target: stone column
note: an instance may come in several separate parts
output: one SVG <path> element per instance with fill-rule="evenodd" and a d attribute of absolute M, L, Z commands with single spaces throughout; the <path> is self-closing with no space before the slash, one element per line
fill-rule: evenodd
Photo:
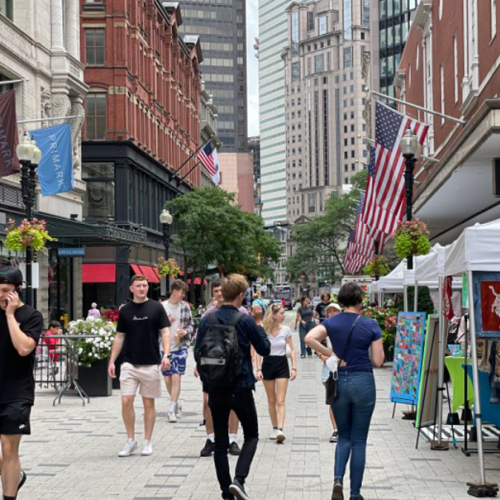
<path fill-rule="evenodd" d="M 67 5 L 65 30 L 66 36 L 66 49 L 72 56 L 79 60 L 80 60 L 80 30 L 79 7 L 79 0 L 67 0 Z"/>
<path fill-rule="evenodd" d="M 52 42 L 51 49 L 56 52 L 60 52 L 65 50 L 64 39 L 64 21 L 63 0 L 51 0 L 51 13 L 52 35 Z"/>

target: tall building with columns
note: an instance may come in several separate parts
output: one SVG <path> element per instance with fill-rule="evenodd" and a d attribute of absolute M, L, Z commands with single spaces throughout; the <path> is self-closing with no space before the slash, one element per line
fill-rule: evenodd
<path fill-rule="evenodd" d="M 80 134 L 84 118 L 84 100 L 87 89 L 83 79 L 84 65 L 80 62 L 79 14 L 80 0 L 1 0 L 0 5 L 0 93 L 13 88 L 15 95 L 19 134 L 43 127 L 69 122 L 72 130 L 72 150 L 75 184 L 74 191 L 44 198 L 37 189 L 34 209 L 37 216 L 46 219 L 50 235 L 57 237 L 58 241 L 50 245 L 47 254 L 39 253 L 37 257 L 39 282 L 35 291 L 36 304 L 46 320 L 81 316 L 81 258 L 70 258 L 58 256 L 58 247 L 76 245 L 76 240 L 66 236 L 71 233 L 77 234 L 82 216 L 85 184 L 82 180 Z M 22 200 L 19 174 L 0 178 L 0 263 L 23 263 L 24 254 L 8 252 L 3 245 L 7 220 L 11 218 L 18 222 L 24 217 L 25 209 Z M 16 81 L 2 86 L 2 81 Z"/>

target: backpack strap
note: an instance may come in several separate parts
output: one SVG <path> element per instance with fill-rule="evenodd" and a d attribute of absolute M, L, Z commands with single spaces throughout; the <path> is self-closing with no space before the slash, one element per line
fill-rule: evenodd
<path fill-rule="evenodd" d="M 216 313 L 217 312 L 213 312 L 207 315 L 207 319 L 209 323 L 210 326 L 214 326 L 222 324 L 218 321 L 218 319 Z"/>
<path fill-rule="evenodd" d="M 206 316 L 210 326 L 225 325 L 231 326 L 235 327 L 239 322 L 245 315 L 245 314 L 239 311 L 237 311 L 231 318 L 228 322 L 224 323 L 222 323 L 218 320 L 216 311 Z"/>
<path fill-rule="evenodd" d="M 234 314 L 232 318 L 226 323 L 224 324 L 235 327 L 239 322 L 245 315 L 245 314 L 239 311 L 235 314 Z"/>

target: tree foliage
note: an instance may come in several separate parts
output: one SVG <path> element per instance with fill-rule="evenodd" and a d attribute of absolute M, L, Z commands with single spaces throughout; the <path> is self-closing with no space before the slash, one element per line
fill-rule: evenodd
<path fill-rule="evenodd" d="M 173 243 L 183 255 L 185 272 L 204 277 L 208 268 L 216 265 L 222 273 L 238 272 L 253 277 L 266 276 L 269 272 L 269 263 L 278 260 L 280 254 L 278 242 L 265 232 L 262 219 L 257 215 L 242 211 L 235 201 L 235 196 L 220 189 L 210 187 L 198 189 L 167 202 L 164 206 L 173 213 L 174 221 Z"/>
<path fill-rule="evenodd" d="M 296 281 L 304 277 L 308 278 L 313 274 L 322 276 L 324 281 L 334 282 L 344 273 L 343 264 L 346 244 L 351 230 L 354 226 L 357 206 L 359 202 L 360 190 L 366 190 L 367 174 L 364 170 L 352 177 L 353 189 L 350 193 L 339 196 L 333 193 L 326 202 L 324 213 L 313 218 L 305 224 L 296 224 L 292 230 L 292 239 L 296 245 L 296 250 L 293 256 L 287 260 L 287 269 L 291 280 Z"/>

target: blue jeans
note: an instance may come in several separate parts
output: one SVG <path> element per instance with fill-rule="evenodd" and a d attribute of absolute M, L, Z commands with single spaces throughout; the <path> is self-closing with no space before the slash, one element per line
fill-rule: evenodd
<path fill-rule="evenodd" d="M 306 346 L 305 341 L 305 337 L 310 330 L 316 325 L 311 321 L 312 322 L 307 322 L 304 326 L 300 321 L 299 328 L 300 346 L 301 352 L 301 356 L 305 356 L 307 352 L 308 355 L 312 355 L 312 351 L 310 347 Z"/>
<path fill-rule="evenodd" d="M 375 383 L 373 373 L 367 372 L 339 372 L 338 387 L 338 397 L 332 405 L 332 408 L 338 428 L 339 438 L 335 454 L 335 466 L 334 475 L 335 479 L 343 480 L 349 458 L 351 458 L 350 465 L 351 497 L 356 497 L 360 495 L 366 459 L 366 446 L 371 418 L 375 407 L 376 397 Z"/>

